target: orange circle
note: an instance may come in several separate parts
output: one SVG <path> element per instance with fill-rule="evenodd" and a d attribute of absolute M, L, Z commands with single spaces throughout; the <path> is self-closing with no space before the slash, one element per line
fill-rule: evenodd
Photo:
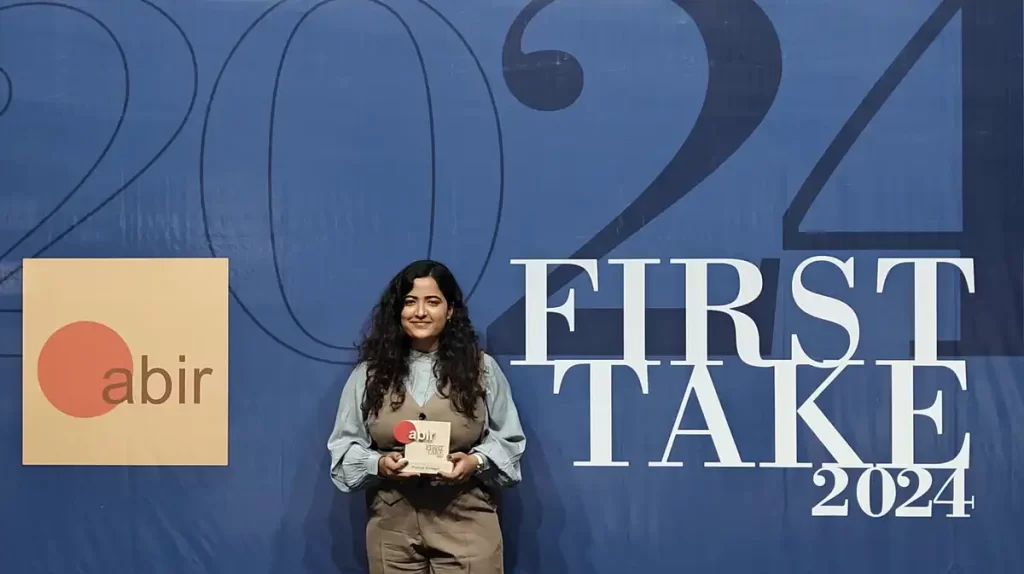
<path fill-rule="evenodd" d="M 403 444 L 407 444 L 411 443 L 410 434 L 415 433 L 416 429 L 415 424 L 411 421 L 406 420 L 397 423 L 393 430 L 393 434 L 398 443 Z"/>
<path fill-rule="evenodd" d="M 107 413 L 117 406 L 116 400 L 124 396 L 124 391 L 117 391 L 112 395 L 116 402 L 108 402 L 104 397 L 104 388 L 109 385 L 127 382 L 124 374 L 108 374 L 113 369 L 125 369 L 129 374 L 128 383 L 133 369 L 133 357 L 125 341 L 111 328 L 98 322 L 80 321 L 65 325 L 52 334 L 44 344 L 39 354 L 37 375 L 42 392 L 53 406 L 67 415 L 82 418 L 96 417 Z"/>

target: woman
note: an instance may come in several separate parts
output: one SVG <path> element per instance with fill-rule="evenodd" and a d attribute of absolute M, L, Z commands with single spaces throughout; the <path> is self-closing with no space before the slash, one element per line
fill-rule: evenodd
<path fill-rule="evenodd" d="M 399 572 L 447 572 L 502 573 L 503 546 L 494 493 L 496 487 L 516 485 L 521 479 L 519 462 L 526 443 L 508 382 L 494 359 L 481 351 L 460 289 L 451 272 L 439 262 L 417 260 L 393 277 L 373 311 L 369 332 L 359 347 L 359 361 L 342 392 L 334 429 L 329 440 L 332 480 L 342 492 L 368 491 L 367 555 L 371 574 Z M 433 476 L 403 474 L 402 446 L 393 435 L 398 422 L 419 419 L 451 422 L 450 458 L 453 470 Z"/>

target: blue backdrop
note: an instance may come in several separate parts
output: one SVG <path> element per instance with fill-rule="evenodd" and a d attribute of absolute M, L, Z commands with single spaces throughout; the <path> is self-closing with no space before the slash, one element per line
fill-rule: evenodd
<path fill-rule="evenodd" d="M 361 323 L 386 279 L 409 260 L 428 256 L 448 262 L 471 295 L 471 314 L 508 376 L 530 440 L 522 485 L 505 496 L 508 571 L 523 574 L 654 572 L 1015 573 L 1022 571 L 1024 423 L 1024 218 L 1024 12 L 1020 0 L 251 0 L 115 0 L 12 2 L 0 1 L 0 558 L 5 573 L 354 573 L 364 570 L 362 498 L 337 494 L 329 479 L 326 440 Z M 831 478 L 815 486 L 815 469 L 831 459 L 812 433 L 800 426 L 800 454 L 814 469 L 704 467 L 717 457 L 708 437 L 679 436 L 670 456 L 684 467 L 658 468 L 690 375 L 667 361 L 683 353 L 684 272 L 670 258 L 740 257 L 761 266 L 766 289 L 752 306 L 767 357 L 788 357 L 794 332 L 812 355 L 839 357 L 847 346 L 843 329 L 808 316 L 794 305 L 789 280 L 798 263 L 811 255 L 855 256 L 858 282 L 849 289 L 836 271 L 809 272 L 807 284 L 848 301 L 861 319 L 860 366 L 839 377 L 817 402 L 865 461 L 883 462 L 890 452 L 889 371 L 872 360 L 909 357 L 913 335 L 912 274 L 894 271 L 881 295 L 874 289 L 878 257 L 970 257 L 976 268 L 973 295 L 951 270 L 939 274 L 940 354 L 968 360 L 968 391 L 941 369 L 919 375 L 919 409 L 943 391 L 944 430 L 917 422 L 919 458 L 948 461 L 971 432 L 968 518 L 948 518 L 938 505 L 931 518 L 870 517 L 854 499 L 859 470 L 838 500 L 849 499 L 849 517 L 811 517 L 811 509 L 834 488 Z M 21 467 L 20 264 L 24 257 L 212 256 L 231 257 L 230 465 L 222 468 Z M 576 267 L 561 267 L 549 276 L 552 306 L 576 288 L 577 330 L 550 319 L 550 353 L 598 358 L 621 355 L 622 271 L 607 258 L 661 258 L 647 275 L 648 351 L 664 361 L 652 370 L 647 394 L 629 371 L 614 374 L 613 456 L 629 466 L 588 467 L 590 405 L 586 369 L 573 370 L 556 395 L 550 367 L 510 365 L 523 354 L 524 269 L 511 259 L 599 258 L 600 291 Z M 726 363 L 714 370 L 715 384 L 744 461 L 771 461 L 774 453 L 772 372 L 739 362 L 729 322 L 714 319 L 707 343 Z M 727 272 L 711 281 L 714 303 L 731 300 L 737 287 Z M 701 427 L 701 408 L 690 405 L 685 426 Z M 823 380 L 813 377 L 800 385 L 801 401 Z M 939 474 L 924 500 L 934 498 L 949 472 Z M 917 487 L 899 484 L 899 505 Z"/>

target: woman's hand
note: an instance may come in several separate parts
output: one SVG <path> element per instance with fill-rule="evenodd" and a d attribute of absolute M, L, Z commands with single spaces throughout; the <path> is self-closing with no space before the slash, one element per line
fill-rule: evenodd
<path fill-rule="evenodd" d="M 393 452 L 381 456 L 378 463 L 378 474 L 383 478 L 402 478 L 418 476 L 416 473 L 401 473 L 402 469 L 409 464 L 407 460 L 403 459 L 400 453 Z"/>
<path fill-rule="evenodd" d="M 474 456 L 464 453 L 451 453 L 448 458 L 454 465 L 453 470 L 449 473 L 439 473 L 443 481 L 453 483 L 460 483 L 465 481 L 475 473 L 479 466 L 478 459 Z"/>

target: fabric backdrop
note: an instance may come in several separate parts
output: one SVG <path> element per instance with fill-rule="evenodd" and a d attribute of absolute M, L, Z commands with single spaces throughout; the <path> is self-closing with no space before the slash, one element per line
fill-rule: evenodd
<path fill-rule="evenodd" d="M 1024 12 L 1020 0 L 97 0 L 1 1 L 0 19 L 0 571 L 20 573 L 345 573 L 365 570 L 363 498 L 337 494 L 329 478 L 326 441 L 361 324 L 386 280 L 406 262 L 427 256 L 448 262 L 470 296 L 472 317 L 508 377 L 529 438 L 522 485 L 506 494 L 503 515 L 508 571 L 519 574 L 655 572 L 1012 574 L 1022 572 L 1024 422 L 1024 167 Z M 22 466 L 22 260 L 35 257 L 213 257 L 230 258 L 229 463 L 225 466 Z M 708 304 L 746 303 L 737 314 L 699 312 L 705 292 Z M 563 304 L 571 287 L 572 322 L 544 308 Z M 707 267 L 686 259 L 726 259 Z M 540 260 L 583 260 L 558 267 Z"/>

